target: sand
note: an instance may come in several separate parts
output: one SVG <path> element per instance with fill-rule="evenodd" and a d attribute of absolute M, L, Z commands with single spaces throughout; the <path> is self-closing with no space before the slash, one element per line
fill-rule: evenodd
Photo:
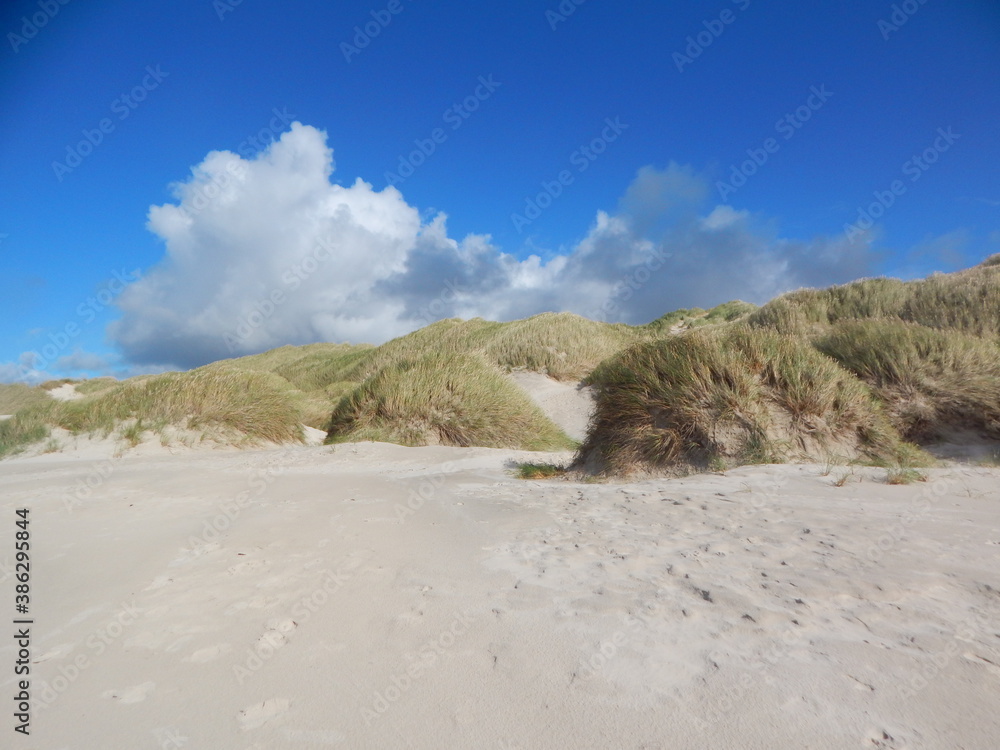
<path fill-rule="evenodd" d="M 613 484 L 515 480 L 509 473 L 513 460 L 567 460 L 567 454 L 364 444 L 247 451 L 166 449 L 151 441 L 118 457 L 113 441 L 79 441 L 62 452 L 0 461 L 2 608 L 13 607 L 13 509 L 29 506 L 32 532 L 32 735 L 3 745 L 45 750 L 135 748 L 269 750 L 276 748 L 814 748 L 997 748 L 1000 740 L 1000 470 L 960 464 L 929 471 L 929 482 L 889 487 L 881 469 L 858 469 L 841 488 L 821 465 L 748 467 L 720 474 Z M 1 691 L 13 696 L 14 640 L 0 640 Z M 4 734 L 13 734 L 9 702 Z"/>
<path fill-rule="evenodd" d="M 594 410 L 594 397 L 592 389 L 581 384 L 559 381 L 539 373 L 528 371 L 517 371 L 510 374 L 513 381 L 522 388 L 543 412 L 570 437 L 581 442 L 585 439 L 590 418 Z"/>

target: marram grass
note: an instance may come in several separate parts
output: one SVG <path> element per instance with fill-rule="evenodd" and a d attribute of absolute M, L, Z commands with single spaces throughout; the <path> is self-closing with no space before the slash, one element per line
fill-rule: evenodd
<path fill-rule="evenodd" d="M 566 450 L 576 445 L 540 411 L 536 405 L 493 364 L 480 355 L 445 352 L 432 352 L 414 360 L 404 360 L 386 367 L 341 399 L 331 418 L 328 442 L 371 440 L 415 446 L 426 445 L 476 446 L 533 450 Z"/>

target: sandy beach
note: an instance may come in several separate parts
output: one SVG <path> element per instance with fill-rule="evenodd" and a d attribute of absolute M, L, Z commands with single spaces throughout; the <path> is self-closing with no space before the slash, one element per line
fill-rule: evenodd
<path fill-rule="evenodd" d="M 889 487 L 881 469 L 857 468 L 843 487 L 833 486 L 841 470 L 815 465 L 743 467 L 726 473 L 622 483 L 517 480 L 509 472 L 513 461 L 570 458 L 482 448 L 406 447 L 369 443 L 246 451 L 166 449 L 146 444 L 115 459 L 111 442 L 83 441 L 74 450 L 5 461 L 0 476 L 4 519 L 30 507 L 32 542 L 32 733 L 18 747 L 48 750 L 67 748 L 574 748 L 994 748 L 1000 733 L 1000 513 L 996 489 L 1000 470 L 964 465 L 929 470 L 927 482 Z M 3 553 L 6 598 L 14 596 L 9 544 Z M 3 664 L 16 657 L 9 638 L 0 648 Z M 15 689 L 8 669 L 2 688 Z"/>

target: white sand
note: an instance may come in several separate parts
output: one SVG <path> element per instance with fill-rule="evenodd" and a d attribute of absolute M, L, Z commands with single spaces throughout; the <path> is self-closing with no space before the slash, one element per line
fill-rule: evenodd
<path fill-rule="evenodd" d="M 77 392 L 75 384 L 67 383 L 48 391 L 48 394 L 53 398 L 60 401 L 67 401 L 76 400 L 84 397 L 84 394 Z"/>
<path fill-rule="evenodd" d="M 934 469 L 929 483 L 888 487 L 880 470 L 863 470 L 838 489 L 818 466 L 750 467 L 719 475 L 619 484 L 517 481 L 507 473 L 515 451 L 362 444 L 243 452 L 193 450 L 172 456 L 154 444 L 115 460 L 106 446 L 0 462 L 2 606 L 11 612 L 14 507 L 31 507 L 34 640 L 32 735 L 2 744 L 35 750 L 144 748 L 261 750 L 279 748 L 776 748 L 997 748 L 1000 738 L 1000 470 L 969 467 Z M 1 692 L 13 695 L 13 642 L 0 640 Z M 4 735 L 12 734 L 9 701 Z"/>
<path fill-rule="evenodd" d="M 583 387 L 579 384 L 559 381 L 542 374 L 528 371 L 511 372 L 511 379 L 527 393 L 546 415 L 570 437 L 581 442 L 585 438 L 589 421 L 594 409 L 594 396 L 591 388 Z"/>

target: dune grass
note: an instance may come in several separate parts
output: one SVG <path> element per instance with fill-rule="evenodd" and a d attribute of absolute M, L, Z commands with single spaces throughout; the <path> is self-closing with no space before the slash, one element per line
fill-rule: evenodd
<path fill-rule="evenodd" d="M 55 415 L 58 425 L 75 433 L 111 432 L 126 420 L 141 420 L 158 430 L 167 424 L 218 432 L 242 442 L 281 442 L 301 440 L 300 414 L 289 394 L 287 383 L 272 374 L 221 368 L 203 369 L 183 373 L 170 373 L 124 382 L 87 398 L 61 403 Z"/>
<path fill-rule="evenodd" d="M 85 395 L 91 395 L 110 388 L 114 387 L 119 381 L 112 377 L 98 377 L 80 382 L 76 384 L 76 389 L 77 393 Z"/>
<path fill-rule="evenodd" d="M 819 334 L 826 327 L 842 320 L 882 318 L 893 318 L 939 329 L 957 330 L 974 335 L 990 337 L 1000 336 L 1000 266 L 991 258 L 978 266 L 952 274 L 936 274 L 924 279 L 906 282 L 887 278 L 867 279 L 819 290 L 801 290 L 778 297 L 751 314 L 747 320 L 753 327 L 766 327 L 788 333 Z"/>
<path fill-rule="evenodd" d="M 50 398 L 46 397 L 46 402 L 33 404 L 20 409 L 9 419 L 0 421 L 0 458 L 15 455 L 23 451 L 28 446 L 46 439 L 51 435 L 50 425 L 52 412 L 56 409 L 57 403 Z"/>
<path fill-rule="evenodd" d="M 816 347 L 872 386 L 884 403 L 898 430 L 908 440 L 922 442 L 938 439 L 957 427 L 971 428 L 990 438 L 1000 439 L 1000 345 L 995 341 L 953 331 L 944 331 L 898 320 L 879 320 L 842 321 L 814 342 Z"/>
<path fill-rule="evenodd" d="M 42 387 L 34 387 L 21 383 L 14 384 L 0 384 L 0 414 L 11 415 L 25 408 L 47 404 L 53 400 Z"/>
<path fill-rule="evenodd" d="M 488 321 L 478 318 L 466 321 L 455 319 L 442 320 L 381 345 L 358 359 L 354 367 L 343 370 L 344 379 L 362 380 L 393 364 L 413 359 L 431 351 L 459 354 L 480 354 L 493 364 L 506 371 L 525 369 L 543 373 L 560 380 L 577 380 L 588 374 L 599 362 L 627 346 L 649 336 L 636 327 L 592 321 L 570 313 L 544 313 L 529 318 L 504 323 Z"/>
<path fill-rule="evenodd" d="M 446 352 L 432 352 L 417 359 L 400 361 L 386 367 L 342 399 L 332 415 L 327 442 L 370 440 L 412 445 L 430 445 L 477 446 L 534 450 L 557 450 L 575 447 L 574 443 L 541 413 L 526 395 L 505 377 L 500 370 L 481 355 Z"/>
<path fill-rule="evenodd" d="M 742 325 L 710 330 L 697 330 L 635 347 L 601 365 L 588 380 L 597 390 L 597 408 L 590 432 L 577 457 L 576 467 L 608 474 L 629 474 L 640 471 L 717 468 L 747 463 L 766 463 L 800 459 L 821 460 L 832 453 L 873 463 L 906 464 L 926 460 L 921 451 L 902 442 L 865 383 L 799 338 Z"/>
<path fill-rule="evenodd" d="M 682 331 L 709 325 L 717 325 L 745 320 L 751 313 L 758 309 L 756 305 L 738 300 L 734 300 L 719 305 L 708 310 L 700 308 L 681 309 L 668 313 L 641 327 L 646 330 L 660 335 L 665 335 L 676 328 Z"/>
<path fill-rule="evenodd" d="M 136 378 L 118 383 L 78 400 L 58 402 L 51 399 L 45 404 L 30 406 L 17 412 L 12 419 L 0 422 L 0 456 L 10 455 L 48 437 L 52 427 L 59 427 L 76 434 L 117 435 L 134 446 L 147 429 L 162 433 L 169 426 L 199 431 L 216 440 L 237 445 L 249 445 L 267 442 L 301 441 L 300 412 L 286 381 L 272 374 L 219 368 Z"/>

